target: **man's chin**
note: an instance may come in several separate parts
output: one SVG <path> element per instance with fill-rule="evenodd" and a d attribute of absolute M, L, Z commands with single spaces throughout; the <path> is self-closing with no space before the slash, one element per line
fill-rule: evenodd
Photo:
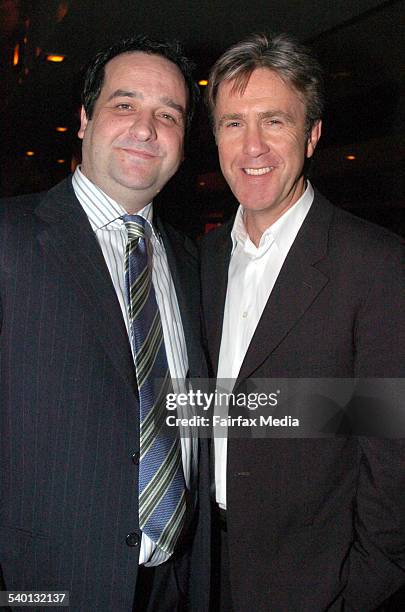
<path fill-rule="evenodd" d="M 240 203 L 245 210 L 253 212 L 264 212 L 269 209 L 271 210 L 273 206 L 271 200 L 263 198 L 257 198 L 248 197 L 241 199 L 237 198 Z"/>
<path fill-rule="evenodd" d="M 120 177 L 117 181 L 121 188 L 129 191 L 138 192 L 149 192 L 153 193 L 159 189 L 159 185 L 153 178 L 144 176 L 131 176 L 127 174 Z"/>

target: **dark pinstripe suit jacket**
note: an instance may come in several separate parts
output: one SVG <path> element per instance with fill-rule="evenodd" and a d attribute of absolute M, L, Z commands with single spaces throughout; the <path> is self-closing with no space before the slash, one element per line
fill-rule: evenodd
<path fill-rule="evenodd" d="M 0 346 L 1 372 L 0 423 L 1 445 L 0 502 L 0 563 L 7 589 L 70 590 L 72 610 L 131 611 L 136 580 L 139 546 L 126 545 L 126 534 L 139 533 L 137 487 L 138 470 L 131 458 L 138 445 L 137 390 L 130 348 L 119 304 L 100 248 L 68 178 L 46 194 L 26 196 L 3 203 L 0 209 Z M 158 225 L 164 241 L 177 293 L 185 333 L 191 375 L 198 376 L 205 373 L 199 343 L 197 264 L 193 245 L 173 231 Z M 203 547 L 198 553 L 203 562 Z"/>

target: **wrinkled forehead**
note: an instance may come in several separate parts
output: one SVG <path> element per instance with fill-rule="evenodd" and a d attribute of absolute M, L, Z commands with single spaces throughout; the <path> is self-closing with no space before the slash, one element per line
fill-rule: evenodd
<path fill-rule="evenodd" d="M 127 92 L 129 96 L 141 99 L 150 98 L 168 102 L 171 107 L 179 109 L 186 122 L 189 111 L 189 92 L 185 77 L 178 66 L 170 60 L 160 55 L 138 51 L 131 51 L 116 56 L 108 61 L 104 68 L 104 76 L 101 88 L 97 97 L 96 104 L 112 97 L 117 92 L 123 93 Z"/>
<path fill-rule="evenodd" d="M 295 97 L 302 102 L 304 102 L 303 95 L 287 77 L 272 69 L 265 67 L 256 67 L 251 69 L 238 72 L 235 76 L 230 76 L 219 83 L 216 92 L 215 101 L 217 106 L 219 97 L 225 98 L 230 96 L 243 97 L 246 91 L 253 82 L 257 92 L 264 96 L 270 96 L 275 88 L 288 92 L 289 96 Z"/>
<path fill-rule="evenodd" d="M 260 100 L 265 101 L 271 107 L 277 108 L 278 106 L 294 108 L 300 114 L 306 115 L 306 102 L 303 94 L 297 90 L 295 86 L 286 78 L 281 75 L 277 72 L 266 67 L 261 67 L 241 72 L 220 82 L 217 88 L 213 113 L 215 120 L 231 105 L 234 109 L 248 101 Z"/>

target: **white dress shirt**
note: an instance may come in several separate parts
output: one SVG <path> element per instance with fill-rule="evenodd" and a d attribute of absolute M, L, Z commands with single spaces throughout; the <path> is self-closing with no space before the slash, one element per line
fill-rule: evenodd
<path fill-rule="evenodd" d="M 228 272 L 228 281 L 217 376 L 219 389 L 229 393 L 232 389 L 259 321 L 287 255 L 312 204 L 314 195 L 313 189 L 308 181 L 307 188 L 299 200 L 262 234 L 258 248 L 249 238 L 244 222 L 244 212 L 241 205 L 237 212 L 231 235 L 233 245 Z M 214 437 L 215 472 L 215 498 L 221 508 L 226 509 L 227 437 Z"/>
<path fill-rule="evenodd" d="M 125 274 L 124 270 L 125 252 L 128 237 L 125 225 L 121 218 L 126 212 L 123 208 L 86 177 L 78 166 L 72 178 L 73 189 L 88 218 L 103 253 L 119 302 L 128 333 L 130 326 L 126 301 Z M 163 243 L 152 224 L 153 211 L 152 202 L 136 213 L 147 219 L 146 230 L 149 234 L 152 253 L 152 281 L 161 318 L 166 352 L 171 378 L 177 382 L 185 379 L 188 371 L 188 360 L 185 340 L 177 298 Z M 191 442 L 189 437 L 181 437 L 181 444 L 183 468 L 186 485 L 190 487 L 191 478 L 194 473 L 197 457 L 195 441 Z M 139 560 L 139 564 L 157 565 L 168 559 L 167 554 L 157 549 L 151 539 L 143 532 Z M 134 405 L 134 411 L 138 406 Z"/>

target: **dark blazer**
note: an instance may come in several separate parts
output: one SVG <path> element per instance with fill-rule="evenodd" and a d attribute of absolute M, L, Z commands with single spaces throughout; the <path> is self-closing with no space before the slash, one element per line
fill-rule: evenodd
<path fill-rule="evenodd" d="M 310 612 L 349 610 L 364 612 L 374 609 L 405 581 L 405 441 L 341 436 L 327 439 L 230 439 L 228 443 L 227 505 L 230 575 L 235 611 Z M 334 207 L 317 192 L 314 202 L 291 248 L 258 325 L 242 365 L 234 390 L 242 389 L 248 378 L 404 377 L 405 357 L 404 318 L 405 309 L 404 244 L 400 238 Z M 213 370 L 217 369 L 231 245 L 232 221 L 207 236 L 202 246 L 202 279 L 204 320 Z"/>
<path fill-rule="evenodd" d="M 15 590 L 70 590 L 71 610 L 131 612 L 137 575 L 140 535 L 138 521 L 138 475 L 137 452 L 139 445 L 138 396 L 133 361 L 121 310 L 101 250 L 68 178 L 46 194 L 26 196 L 2 203 L 0 210 L 0 357 L 1 361 L 0 418 L 1 450 L 0 494 L 0 562 L 6 587 Z M 198 377 L 206 373 L 199 341 L 199 294 L 196 253 L 191 242 L 157 221 L 157 227 L 163 238 L 180 308 L 186 340 L 191 375 Z M 205 571 L 193 585 L 201 592 L 195 594 L 204 611 Z M 180 581 L 176 574 L 176 562 L 185 577 L 186 553 L 172 564 L 173 580 Z M 207 552 L 205 543 L 198 544 L 198 556 L 203 563 Z"/>

